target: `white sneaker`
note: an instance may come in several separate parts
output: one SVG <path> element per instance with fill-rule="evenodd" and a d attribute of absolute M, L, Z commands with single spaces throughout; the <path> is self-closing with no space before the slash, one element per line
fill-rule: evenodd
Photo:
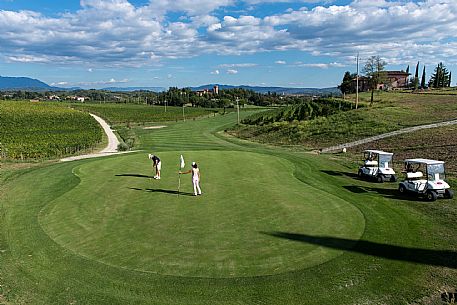
<path fill-rule="evenodd" d="M 159 180 L 162 178 L 158 177 L 155 179 Z"/>

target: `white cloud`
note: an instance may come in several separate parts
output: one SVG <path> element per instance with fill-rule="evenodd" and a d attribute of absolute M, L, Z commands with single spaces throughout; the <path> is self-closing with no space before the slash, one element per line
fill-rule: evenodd
<path fill-rule="evenodd" d="M 215 75 L 219 75 L 220 73 L 220 71 L 218 70 L 214 70 L 216 71 L 212 71 L 211 74 Z"/>
<path fill-rule="evenodd" d="M 77 85 L 86 86 L 92 86 L 107 85 L 120 84 L 124 83 L 128 83 L 130 81 L 127 79 L 117 80 L 113 78 L 112 78 L 108 80 L 95 81 L 87 82 L 81 82 L 77 83 Z M 66 85 L 70 85 L 68 82 Z"/>
<path fill-rule="evenodd" d="M 286 63 L 286 61 L 280 60 L 276 61 L 275 60 L 275 64 L 281 65 L 285 65 Z"/>
<path fill-rule="evenodd" d="M 232 74 L 233 75 L 238 73 L 238 71 L 234 69 L 228 69 L 227 72 L 227 74 Z"/>
<path fill-rule="evenodd" d="M 342 67 L 346 67 L 346 65 L 339 63 L 335 62 L 331 63 L 303 63 L 299 62 L 294 64 L 296 65 L 294 66 L 299 67 L 312 68 L 327 69 L 333 67 L 341 68 Z"/>
<path fill-rule="evenodd" d="M 190 15 L 196 16 L 206 14 L 215 10 L 222 7 L 230 6 L 235 4 L 235 0 L 216 0 L 218 1 L 210 0 L 150 0 L 150 9 L 161 12 L 169 11 L 180 12 L 184 12 Z"/>
<path fill-rule="evenodd" d="M 68 86 L 69 84 L 68 82 L 62 81 L 63 82 L 59 82 L 51 83 L 51 86 Z"/>
<path fill-rule="evenodd" d="M 334 2 L 336 0 L 245 0 L 243 1 L 249 4 L 254 4 L 273 3 L 306 3 L 310 4 L 317 3 L 326 4 Z"/>
<path fill-rule="evenodd" d="M 258 66 L 258 64 L 252 63 L 239 63 L 235 64 L 222 64 L 218 66 L 221 68 L 249 68 Z"/>
<path fill-rule="evenodd" d="M 32 63 L 44 63 L 49 62 L 49 59 L 45 57 L 32 55 L 23 55 L 21 56 L 8 56 L 6 57 L 8 61 L 13 62 Z"/>
<path fill-rule="evenodd" d="M 398 0 L 394 1 L 380 0 L 356 0 L 346 5 L 328 5 L 334 1 L 293 1 L 297 3 L 320 3 L 312 9 L 303 8 L 260 18 L 252 16 L 234 14 L 219 18 L 215 12 L 223 7 L 230 13 L 230 6 L 240 2 L 233 0 L 154 0 L 143 6 L 139 7 L 126 0 L 81 0 L 81 9 L 76 12 L 58 14 L 51 17 L 33 11 L 12 11 L 0 10 L 0 57 L 9 62 L 83 64 L 93 67 L 108 66 L 112 67 L 125 66 L 137 67 L 158 64 L 162 59 L 185 58 L 211 53 L 235 55 L 274 51 L 300 50 L 315 56 L 331 56 L 342 65 L 346 65 L 358 51 L 362 56 L 379 55 L 389 63 L 399 63 L 412 59 L 434 63 L 441 60 L 450 63 L 457 63 L 456 39 L 457 25 L 457 0 Z M 255 0 L 244 0 L 248 5 L 291 1 Z M 221 69 L 248 68 L 242 64 L 225 64 Z M 183 17 L 178 20 L 170 18 L 168 12 L 181 12 Z M 332 64 L 315 64 L 323 68 L 332 66 Z M 275 64 L 283 64 L 281 60 Z"/>

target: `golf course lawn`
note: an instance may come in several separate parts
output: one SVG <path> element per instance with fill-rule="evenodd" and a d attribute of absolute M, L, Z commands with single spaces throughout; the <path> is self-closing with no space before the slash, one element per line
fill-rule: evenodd
<path fill-rule="evenodd" d="M 126 155 L 56 164 L 19 171 L 0 185 L 1 212 L 0 217 L 0 303 L 13 304 L 407 304 L 426 298 L 439 301 L 439 289 L 457 287 L 457 242 L 452 217 L 456 200 L 439 200 L 433 204 L 396 196 L 396 183 L 375 184 L 354 178 L 351 170 L 328 157 L 266 147 L 223 136 L 220 132 L 235 121 L 236 115 L 231 114 L 207 119 L 174 123 L 157 130 L 137 130 L 143 152 Z M 193 196 L 190 175 L 181 175 L 181 194 L 177 194 L 179 157 L 182 153 L 186 161 L 186 170 L 194 160 L 200 165 L 203 196 Z M 148 153 L 156 153 L 163 161 L 161 180 L 154 180 Z"/>
<path fill-rule="evenodd" d="M 310 244 L 290 242 L 269 236 L 269 232 L 291 232 L 312 235 L 325 235 L 343 238 L 358 239 L 364 231 L 364 219 L 360 211 L 343 200 L 303 184 L 293 176 L 293 164 L 285 160 L 270 156 L 244 152 L 221 152 L 201 151 L 182 153 L 191 160 L 201 160 L 203 196 L 193 197 L 189 175 L 183 177 L 183 194 L 176 195 L 178 183 L 176 162 L 180 156 L 170 152 L 161 155 L 164 173 L 161 180 L 154 180 L 145 154 L 130 155 L 123 158 L 99 160 L 76 167 L 72 171 L 82 180 L 77 186 L 48 204 L 40 213 L 40 223 L 47 234 L 61 246 L 85 257 L 110 265 L 135 270 L 178 276 L 230 277 L 266 275 L 306 268 L 324 262 L 338 255 L 341 251 L 326 249 Z"/>

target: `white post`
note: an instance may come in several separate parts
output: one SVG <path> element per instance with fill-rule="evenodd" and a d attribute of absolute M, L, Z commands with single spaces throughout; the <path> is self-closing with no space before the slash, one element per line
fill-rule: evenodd
<path fill-rule="evenodd" d="M 240 99 L 236 98 L 237 106 L 237 123 L 239 126 L 240 122 L 240 113 L 239 104 L 239 100 Z"/>
<path fill-rule="evenodd" d="M 356 83 L 356 108 L 355 106 L 356 110 L 358 108 L 359 96 L 359 53 L 357 53 L 357 66 Z"/>

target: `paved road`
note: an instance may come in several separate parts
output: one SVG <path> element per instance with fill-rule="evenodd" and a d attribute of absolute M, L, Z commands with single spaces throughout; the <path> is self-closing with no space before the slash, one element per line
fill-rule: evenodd
<path fill-rule="evenodd" d="M 101 118 L 93 114 L 89 114 L 101 125 L 108 138 L 108 146 L 101 151 L 97 153 L 88 154 L 84 155 L 70 157 L 61 159 L 60 161 L 64 162 L 84 159 L 91 158 L 107 156 L 111 155 L 129 153 L 134 151 L 121 152 L 117 152 L 117 147 L 120 142 L 119 141 L 114 133 L 108 124 Z"/>
<path fill-rule="evenodd" d="M 457 119 L 454 120 L 441 122 L 432 124 L 422 125 L 411 127 L 406 128 L 391 132 L 371 137 L 359 140 L 352 142 L 342 144 L 322 149 L 320 152 L 325 153 L 340 151 L 344 148 L 348 148 L 375 141 L 378 140 L 406 133 L 408 133 L 424 129 L 427 129 L 453 125 L 457 124 Z"/>

